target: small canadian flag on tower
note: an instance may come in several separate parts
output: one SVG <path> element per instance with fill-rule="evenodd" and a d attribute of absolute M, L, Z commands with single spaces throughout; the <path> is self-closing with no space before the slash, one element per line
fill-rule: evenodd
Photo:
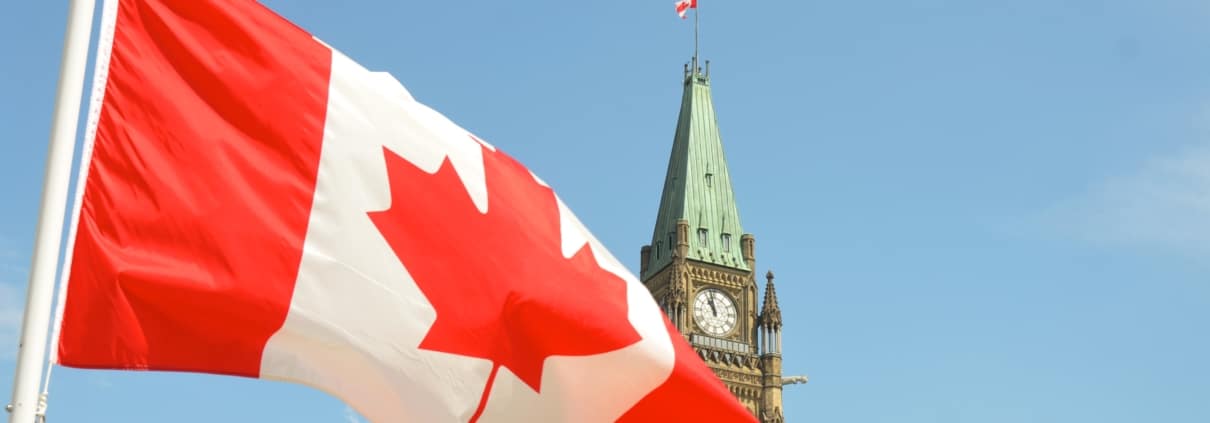
<path fill-rule="evenodd" d="M 697 0 L 679 0 L 676 4 L 676 10 L 678 14 L 682 19 L 686 19 L 686 16 L 688 9 L 697 9 Z"/>

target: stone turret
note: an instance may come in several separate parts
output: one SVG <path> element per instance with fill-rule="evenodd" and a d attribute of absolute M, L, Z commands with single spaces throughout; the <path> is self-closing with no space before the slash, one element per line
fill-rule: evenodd
<path fill-rule="evenodd" d="M 782 399 L 782 377 L 781 337 L 782 319 L 775 288 L 773 271 L 769 271 L 766 275 L 767 280 L 761 312 L 758 318 L 758 338 L 761 346 L 762 396 L 762 413 L 759 417 L 763 423 L 784 423 L 784 417 L 781 409 Z"/>

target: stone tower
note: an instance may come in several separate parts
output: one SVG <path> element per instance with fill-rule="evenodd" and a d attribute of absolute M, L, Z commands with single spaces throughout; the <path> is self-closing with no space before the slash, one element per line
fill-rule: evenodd
<path fill-rule="evenodd" d="M 782 422 L 781 320 L 771 271 L 767 274 L 763 299 L 758 306 L 754 236 L 743 232 L 712 102 L 708 61 L 704 73 L 695 60 L 685 69 L 681 107 L 651 243 L 641 248 L 640 277 L 677 328 L 738 399 L 762 422 Z"/>

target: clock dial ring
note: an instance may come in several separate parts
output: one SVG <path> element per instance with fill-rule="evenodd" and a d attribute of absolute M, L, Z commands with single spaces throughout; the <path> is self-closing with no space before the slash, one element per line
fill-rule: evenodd
<path fill-rule="evenodd" d="M 698 291 L 694 299 L 693 308 L 693 316 L 698 328 L 708 335 L 719 337 L 727 335 L 735 329 L 738 317 L 738 313 L 735 306 L 735 301 L 728 295 L 718 289 L 712 288 L 705 288 Z"/>

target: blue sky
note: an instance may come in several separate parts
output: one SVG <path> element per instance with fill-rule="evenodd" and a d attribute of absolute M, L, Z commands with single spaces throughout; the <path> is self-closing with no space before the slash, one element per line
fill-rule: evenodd
<path fill-rule="evenodd" d="M 785 373 L 810 375 L 811 383 L 786 388 L 789 421 L 856 422 L 1205 422 L 1210 414 L 1210 224 L 1210 3 L 1196 0 L 1106 1 L 1083 0 L 718 2 L 702 0 L 702 54 L 711 61 L 714 96 L 745 230 L 757 236 L 758 267 L 775 270 L 785 317 Z M 524 162 L 552 186 L 607 247 L 637 271 L 639 246 L 649 241 L 679 102 L 681 66 L 692 53 L 692 21 L 677 20 L 670 0 L 594 2 L 434 2 L 275 0 L 266 4 L 363 64 L 395 75 L 420 99 Z M 0 17 L 0 129 L 0 347 L 0 397 L 7 400 L 61 46 L 66 2 L 12 2 Z M 301 386 L 216 376 L 59 370 L 52 385 L 51 419 L 56 422 L 346 421 L 354 418 L 338 400 Z"/>

